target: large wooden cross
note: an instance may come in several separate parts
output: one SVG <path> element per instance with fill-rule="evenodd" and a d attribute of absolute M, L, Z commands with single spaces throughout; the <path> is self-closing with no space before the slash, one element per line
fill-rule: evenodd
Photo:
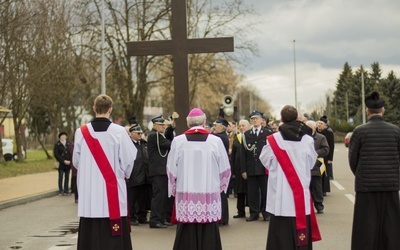
<path fill-rule="evenodd" d="M 176 121 L 177 125 L 176 130 L 177 134 L 184 132 L 187 128 L 185 116 L 189 113 L 189 88 L 188 65 L 188 54 L 201 53 L 233 52 L 234 48 L 233 37 L 198 39 L 187 39 L 187 27 L 186 0 L 171 0 L 172 21 L 172 29 L 171 33 L 172 39 L 163 41 L 140 41 L 127 43 L 127 52 L 128 56 L 166 55 L 173 55 L 174 92 L 175 93 L 174 102 L 175 110 L 181 117 Z"/>

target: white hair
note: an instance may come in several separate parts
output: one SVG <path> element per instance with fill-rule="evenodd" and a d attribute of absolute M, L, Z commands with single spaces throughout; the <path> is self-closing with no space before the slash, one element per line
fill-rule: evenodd
<path fill-rule="evenodd" d="M 203 124 L 206 120 L 206 115 L 204 114 L 200 116 L 190 117 L 188 117 L 186 118 L 187 122 L 187 126 L 190 128 L 195 126 L 199 126 Z"/>
<path fill-rule="evenodd" d="M 249 121 L 245 119 L 243 119 L 239 121 L 239 125 L 241 123 L 245 123 L 246 125 L 250 125 Z"/>
<path fill-rule="evenodd" d="M 314 130 L 316 129 L 317 125 L 315 121 L 309 120 L 307 122 L 306 120 L 306 125 Z"/>
<path fill-rule="evenodd" d="M 248 120 L 244 119 L 243 119 L 239 121 L 239 126 L 240 128 L 240 124 L 244 124 L 245 128 L 245 131 L 240 131 L 243 132 L 243 133 L 251 128 L 251 126 Z"/>

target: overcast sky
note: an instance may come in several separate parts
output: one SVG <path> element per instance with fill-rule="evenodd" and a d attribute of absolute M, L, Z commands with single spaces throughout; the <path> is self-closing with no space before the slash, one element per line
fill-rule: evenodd
<path fill-rule="evenodd" d="M 296 55 L 296 67 L 297 99 L 302 112 L 310 111 L 312 104 L 324 102 L 327 91 L 335 89 L 336 82 L 345 62 L 349 63 L 353 70 L 358 69 L 362 64 L 367 70 L 374 61 L 378 61 L 381 66 L 384 78 L 391 69 L 400 77 L 400 0 L 371 0 L 367 1 L 359 0 L 245 0 L 245 3 L 255 8 L 259 15 L 253 18 L 259 23 L 254 37 L 258 42 L 260 53 L 259 57 L 254 58 L 248 67 L 241 72 L 246 76 L 246 81 L 256 86 L 261 96 L 270 102 L 273 108 L 273 114 L 280 118 L 279 111 L 286 104 L 294 105 L 294 51 Z M 293 44 L 294 39 L 296 40 L 294 49 Z"/>

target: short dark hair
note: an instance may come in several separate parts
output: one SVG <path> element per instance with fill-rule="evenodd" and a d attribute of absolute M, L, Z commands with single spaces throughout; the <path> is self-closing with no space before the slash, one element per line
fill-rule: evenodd
<path fill-rule="evenodd" d="M 379 109 L 371 108 L 367 108 L 369 113 L 372 114 L 378 114 L 382 112 L 383 110 L 383 108 L 377 108 Z"/>
<path fill-rule="evenodd" d="M 94 102 L 95 110 L 96 113 L 99 114 L 106 114 L 111 107 L 112 107 L 113 101 L 108 95 L 102 94 L 97 97 L 96 98 Z"/>
<path fill-rule="evenodd" d="M 296 108 L 290 105 L 287 105 L 283 107 L 281 111 L 281 121 L 284 122 L 290 122 L 296 120 L 298 116 L 298 113 Z"/>

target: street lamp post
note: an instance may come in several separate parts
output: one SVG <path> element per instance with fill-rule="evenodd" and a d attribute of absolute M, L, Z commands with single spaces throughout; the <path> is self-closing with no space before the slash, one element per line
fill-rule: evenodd
<path fill-rule="evenodd" d="M 366 115 L 365 111 L 366 109 L 364 99 L 365 101 L 365 94 L 364 77 L 364 72 L 362 64 L 361 67 L 361 85 L 362 91 L 361 89 L 362 93 L 362 123 L 365 124 L 366 122 Z"/>
<path fill-rule="evenodd" d="M 297 95 L 297 90 L 296 73 L 296 59 L 295 46 L 295 42 L 297 41 L 293 40 L 293 49 L 294 65 L 294 86 L 295 102 L 295 106 L 296 110 L 298 108 Z"/>
<path fill-rule="evenodd" d="M 104 44 L 105 36 L 105 23 L 104 4 L 104 0 L 102 0 L 101 13 L 101 93 L 104 94 L 106 93 L 106 89 L 105 72 L 106 71 L 105 64 L 105 48 Z"/>

